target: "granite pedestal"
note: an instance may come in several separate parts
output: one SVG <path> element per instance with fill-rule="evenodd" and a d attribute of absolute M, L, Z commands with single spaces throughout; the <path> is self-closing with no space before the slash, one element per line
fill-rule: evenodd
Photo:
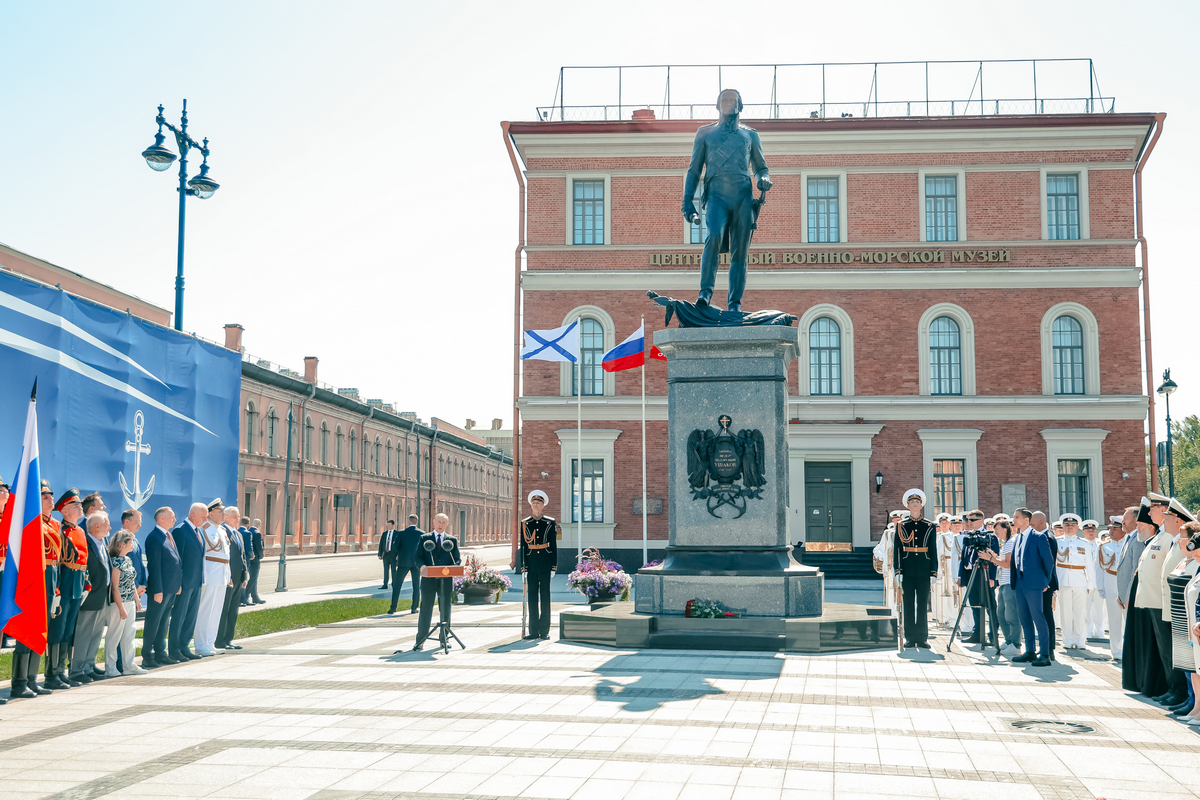
<path fill-rule="evenodd" d="M 663 565 L 640 570 L 635 578 L 636 611 L 658 615 L 683 615 L 689 599 L 713 599 L 743 617 L 798 617 L 822 615 L 823 577 L 816 568 L 802 566 L 793 559 L 785 530 L 788 499 L 787 370 L 798 351 L 797 329 L 768 325 L 762 327 L 665 329 L 655 333 L 654 342 L 668 359 L 669 473 L 669 543 Z M 743 431 L 761 432 L 764 485 L 751 488 L 746 474 L 733 484 L 735 489 L 758 489 L 723 503 L 721 494 L 697 497 L 688 475 L 688 439 L 695 429 L 720 435 L 722 415 L 729 417 L 728 431 L 736 437 Z"/>

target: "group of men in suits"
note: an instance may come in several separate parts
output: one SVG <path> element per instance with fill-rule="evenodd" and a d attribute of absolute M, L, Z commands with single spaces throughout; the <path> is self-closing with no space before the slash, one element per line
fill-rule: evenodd
<path fill-rule="evenodd" d="M 420 550 L 421 537 L 426 534 L 418 527 L 419 517 L 413 514 L 408 517 L 408 526 L 399 531 L 395 530 L 395 520 L 388 520 L 388 527 L 379 540 L 377 557 L 382 560 L 384 568 L 384 582 L 380 589 L 386 589 L 391 585 L 392 595 L 389 613 L 395 614 L 401 590 L 406 579 L 410 579 L 412 587 L 412 598 L 410 614 L 419 612 L 422 589 L 419 573 L 422 560 Z"/>

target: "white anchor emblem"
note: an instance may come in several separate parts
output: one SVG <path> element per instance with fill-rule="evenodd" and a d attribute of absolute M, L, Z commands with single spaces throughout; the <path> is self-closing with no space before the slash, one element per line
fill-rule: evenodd
<path fill-rule="evenodd" d="M 119 479 L 125 499 L 131 508 L 138 509 L 149 499 L 153 492 L 154 482 L 154 475 L 151 476 L 144 492 L 140 488 L 140 456 L 151 452 L 150 444 L 142 444 L 142 438 L 144 426 L 144 419 L 142 411 L 138 410 L 135 415 L 135 435 L 133 441 L 127 441 L 125 445 L 126 451 L 134 453 L 134 490 L 131 492 L 123 473 L 119 473 Z"/>

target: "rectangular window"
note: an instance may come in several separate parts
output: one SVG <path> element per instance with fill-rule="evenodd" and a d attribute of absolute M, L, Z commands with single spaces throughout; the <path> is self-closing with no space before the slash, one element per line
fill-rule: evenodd
<path fill-rule="evenodd" d="M 933 472 L 933 514 L 947 513 L 957 515 L 965 512 L 965 461 L 960 459 L 933 460 Z"/>
<path fill-rule="evenodd" d="M 1047 192 L 1047 231 L 1049 240 L 1080 240 L 1079 179 L 1078 174 L 1060 175 L 1048 174 L 1046 178 Z"/>
<path fill-rule="evenodd" d="M 604 245 L 604 180 L 574 180 L 573 185 L 573 243 L 577 245 Z"/>
<path fill-rule="evenodd" d="M 925 202 L 926 236 L 928 242 L 958 241 L 957 194 L 957 178 L 953 176 L 925 177 Z"/>
<path fill-rule="evenodd" d="M 1089 517 L 1088 477 L 1089 461 L 1085 459 L 1058 459 L 1058 484 L 1060 513 L 1074 513 L 1085 519 Z"/>
<path fill-rule="evenodd" d="M 604 523 L 604 459 L 582 459 L 582 503 L 583 523 Z M 572 522 L 579 522 L 581 496 L 580 491 L 580 460 L 572 459 L 572 495 L 573 499 Z"/>
<path fill-rule="evenodd" d="M 808 243 L 835 243 L 840 241 L 839 234 L 839 177 L 809 177 L 807 187 Z"/>
<path fill-rule="evenodd" d="M 689 223 L 689 244 L 704 244 L 707 234 L 707 229 L 705 216 L 701 201 L 702 191 L 698 185 L 694 199 L 694 204 L 700 215 L 700 221 L 697 223 Z"/>

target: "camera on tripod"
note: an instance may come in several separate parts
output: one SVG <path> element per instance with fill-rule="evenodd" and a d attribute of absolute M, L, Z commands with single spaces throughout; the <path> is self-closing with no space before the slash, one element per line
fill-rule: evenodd
<path fill-rule="evenodd" d="M 968 532 L 964 533 L 964 547 L 979 551 L 985 551 L 990 549 L 992 545 L 992 535 L 982 530 L 980 531 Z"/>

